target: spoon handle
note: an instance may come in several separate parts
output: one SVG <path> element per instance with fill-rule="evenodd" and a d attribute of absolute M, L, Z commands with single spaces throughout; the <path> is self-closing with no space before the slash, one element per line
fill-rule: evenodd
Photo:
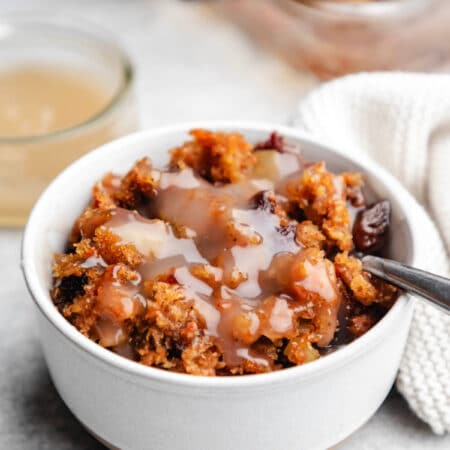
<path fill-rule="evenodd" d="M 361 259 L 364 270 L 398 287 L 422 297 L 449 314 L 450 312 L 450 279 L 433 274 L 422 270 L 416 269 L 395 261 L 378 257 L 366 255 Z"/>

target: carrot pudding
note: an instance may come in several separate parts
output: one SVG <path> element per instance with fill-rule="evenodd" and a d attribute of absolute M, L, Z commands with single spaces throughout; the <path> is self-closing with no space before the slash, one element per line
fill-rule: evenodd
<path fill-rule="evenodd" d="M 103 347 L 148 366 L 197 375 L 235 375 L 267 372 L 310 362 L 362 335 L 386 313 L 397 297 L 397 289 L 363 272 L 361 262 L 351 254 L 355 250 L 368 253 L 382 252 L 388 236 L 391 205 L 385 200 L 367 206 L 363 192 L 363 176 L 358 173 L 331 174 L 323 161 L 312 163 L 303 160 L 299 150 L 274 132 L 265 142 L 250 144 L 238 133 L 213 132 L 198 129 L 190 131 L 193 139 L 170 151 L 170 164 L 164 169 L 155 168 L 148 157 L 138 161 L 124 177 L 108 173 L 93 188 L 91 202 L 74 224 L 65 253 L 55 255 L 52 298 L 59 311 L 82 333 Z"/>

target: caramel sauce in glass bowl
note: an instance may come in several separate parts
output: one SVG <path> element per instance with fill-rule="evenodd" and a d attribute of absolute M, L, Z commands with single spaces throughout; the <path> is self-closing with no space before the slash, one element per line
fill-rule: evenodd
<path fill-rule="evenodd" d="M 59 17 L 50 18 L 32 14 L 13 14 L 0 19 L 0 226 L 18 226 L 24 223 L 33 204 L 48 182 L 69 164 L 86 152 L 106 142 L 136 129 L 137 123 L 135 104 L 132 91 L 133 71 L 127 56 L 114 42 L 109 35 L 92 25 Z"/>
<path fill-rule="evenodd" d="M 92 79 L 88 74 L 56 66 L 21 66 L 0 72 L 0 138 L 18 137 L 41 136 L 75 126 L 98 113 L 107 106 L 109 99 L 108 93 L 98 80 Z"/>

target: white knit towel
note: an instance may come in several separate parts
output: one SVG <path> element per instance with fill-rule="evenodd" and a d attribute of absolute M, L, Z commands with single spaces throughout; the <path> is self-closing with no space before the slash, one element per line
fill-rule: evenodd
<path fill-rule="evenodd" d="M 438 226 L 441 236 L 423 208 L 417 204 L 414 225 L 424 237 L 423 242 L 419 243 L 418 258 L 420 268 L 444 275 L 449 275 L 450 234 L 450 76 L 396 73 L 375 73 L 349 76 L 327 83 L 311 93 L 302 101 L 294 118 L 294 124 L 319 137 L 322 142 L 347 154 L 367 155 L 385 167 L 400 180 L 415 197 L 429 212 Z M 397 378 L 397 386 L 417 416 L 429 424 L 434 432 L 440 434 L 450 431 L 450 317 L 418 300 L 406 349 Z"/>

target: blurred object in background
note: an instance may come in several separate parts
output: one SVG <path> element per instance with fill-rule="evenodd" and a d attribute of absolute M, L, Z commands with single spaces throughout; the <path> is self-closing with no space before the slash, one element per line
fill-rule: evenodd
<path fill-rule="evenodd" d="M 42 17 L 31 14 L 15 14 L 0 18 L 0 225 L 23 225 L 31 207 L 42 190 L 54 176 L 75 159 L 99 145 L 136 129 L 137 121 L 134 99 L 132 92 L 133 72 L 127 56 L 111 40 L 109 35 L 101 32 L 94 26 L 67 19 Z"/>
<path fill-rule="evenodd" d="M 264 47 L 274 51 L 296 67 L 309 70 L 321 78 L 329 78 L 353 72 L 383 70 L 442 71 L 450 68 L 450 0 L 262 0 L 218 0 L 211 3 L 216 10 L 236 23 Z"/>

